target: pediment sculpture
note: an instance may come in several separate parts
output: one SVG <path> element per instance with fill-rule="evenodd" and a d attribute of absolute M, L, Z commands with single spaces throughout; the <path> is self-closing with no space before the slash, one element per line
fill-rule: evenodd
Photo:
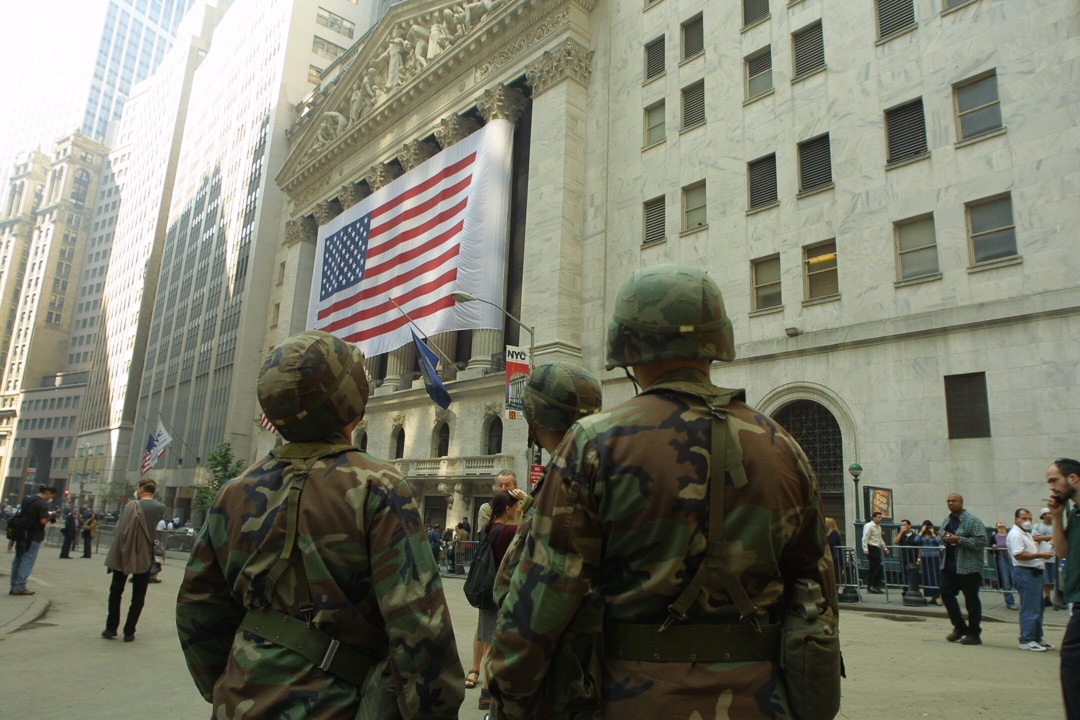
<path fill-rule="evenodd" d="M 374 108 L 386 101 L 398 88 L 407 83 L 443 53 L 463 39 L 506 0 L 473 0 L 430 11 L 396 24 L 382 47 L 364 55 L 371 60 L 349 88 L 347 98 L 333 111 L 322 112 L 314 141 L 304 156 L 310 158 L 335 141 L 349 126 L 358 122 Z M 325 93 L 321 91 L 297 107 L 298 119 L 289 133 L 299 131 L 318 110 L 325 98 Z"/>

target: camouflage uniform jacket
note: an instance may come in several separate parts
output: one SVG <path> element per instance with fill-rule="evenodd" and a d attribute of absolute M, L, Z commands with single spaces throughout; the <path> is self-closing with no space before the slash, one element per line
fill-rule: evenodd
<path fill-rule="evenodd" d="M 501 718 L 524 718 L 547 673 L 554 645 L 580 608 L 585 593 L 593 588 L 603 597 L 607 622 L 658 624 L 666 620 L 668 608 L 703 560 L 707 534 L 711 417 L 703 400 L 667 390 L 638 396 L 608 412 L 584 418 L 571 428 L 548 468 L 528 538 L 503 605 L 489 659 L 490 687 Z M 740 445 L 748 484 L 740 488 L 726 484 L 724 537 L 743 552 L 730 558 L 741 583 L 766 620 L 779 620 L 785 591 L 796 578 L 805 577 L 820 583 L 832 614 L 837 612 L 835 586 L 816 479 L 802 450 L 782 428 L 741 401 L 740 391 L 728 405 L 727 427 Z M 603 658 L 603 716 L 615 718 L 736 718 L 749 720 L 791 718 L 780 668 L 773 662 L 723 663 L 653 663 Z M 690 622 L 737 622 L 738 611 L 722 591 L 703 592 L 688 612 Z M 657 384 L 679 383 L 704 396 L 728 392 L 711 384 L 703 372 L 680 369 L 661 378 Z"/>
<path fill-rule="evenodd" d="M 302 491 L 297 540 L 315 609 L 313 623 L 334 638 L 376 660 L 389 656 L 399 707 L 404 718 L 456 718 L 464 693 L 464 679 L 442 586 L 410 488 L 394 467 L 356 450 L 315 462 Z M 237 629 L 246 609 L 264 604 L 263 590 L 267 574 L 283 550 L 289 482 L 283 480 L 284 466 L 270 456 L 221 488 L 189 559 L 177 603 L 177 627 L 189 669 L 201 694 L 213 705 L 213 718 L 285 718 L 354 719 L 361 696 L 357 687 L 322 671 L 298 654 Z M 296 573 L 291 565 L 279 580 L 270 601 L 273 608 L 301 618 L 295 597 Z M 330 442 L 345 443 L 339 436 Z"/>

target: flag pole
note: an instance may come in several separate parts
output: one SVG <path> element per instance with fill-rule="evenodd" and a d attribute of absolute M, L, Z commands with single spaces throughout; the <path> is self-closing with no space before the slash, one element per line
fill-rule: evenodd
<path fill-rule="evenodd" d="M 412 318 L 400 307 L 392 297 L 387 298 L 401 314 L 408 320 L 410 324 L 429 344 L 445 363 L 447 368 L 452 367 L 455 363 L 448 358 L 438 346 L 431 342 L 430 338 L 421 330 L 416 325 Z"/>

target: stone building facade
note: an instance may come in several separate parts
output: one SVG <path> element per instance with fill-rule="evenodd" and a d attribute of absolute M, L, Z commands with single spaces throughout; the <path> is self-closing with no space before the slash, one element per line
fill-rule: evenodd
<path fill-rule="evenodd" d="M 318 227 L 364 196 L 495 116 L 510 118 L 516 127 L 506 309 L 535 328 L 534 359 L 579 361 L 604 376 L 606 407 L 628 398 L 633 389 L 620 372 L 602 373 L 606 325 L 619 284 L 635 268 L 669 261 L 705 266 L 720 285 L 734 323 L 738 360 L 712 368 L 716 383 L 746 388 L 749 401 L 791 429 L 818 470 L 828 510 L 847 531 L 860 508 L 845 468 L 859 462 L 863 484 L 892 490 L 896 517 L 942 519 L 946 494 L 959 491 L 987 523 L 1044 497 L 1042 469 L 1054 456 L 1073 454 L 1080 438 L 1078 258 L 1070 245 L 1080 223 L 1080 118 L 1076 110 L 1080 10 L 1066 3 L 1020 4 L 1004 0 L 744 3 L 742 18 L 704 2 L 665 0 L 631 3 L 567 0 L 454 3 L 424 1 L 391 6 L 377 26 L 326 71 L 323 86 L 299 106 L 290 155 L 276 179 L 288 196 L 264 345 L 270 347 L 304 326 Z M 414 377 L 415 359 L 408 348 L 367 360 L 378 387 L 357 440 L 377 455 L 395 458 L 416 487 L 431 521 L 474 513 L 499 466 L 527 469 L 526 433 L 520 422 L 500 419 L 504 437 L 494 453 L 487 432 L 501 412 L 504 382 L 488 358 L 505 344 L 526 344 L 510 320 L 505 328 L 434 339 L 463 368 L 449 384 L 451 410 L 438 413 Z M 257 442 L 262 451 L 274 441 L 267 432 Z"/>

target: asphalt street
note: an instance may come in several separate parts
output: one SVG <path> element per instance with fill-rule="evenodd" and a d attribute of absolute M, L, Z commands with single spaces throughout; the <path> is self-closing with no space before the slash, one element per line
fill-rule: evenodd
<path fill-rule="evenodd" d="M 99 638 L 104 622 L 109 579 L 102 564 L 104 558 L 59 560 L 55 548 L 43 548 L 29 586 L 52 602 L 47 613 L 31 625 L 0 640 L 0 665 L 3 669 L 1 717 L 31 717 L 46 720 L 77 717 L 86 720 L 161 716 L 171 720 L 209 718 L 209 707 L 196 692 L 187 673 L 174 628 L 173 609 L 182 569 L 181 561 L 169 559 L 160 584 L 151 585 L 134 643 Z M 845 611 L 841 623 L 843 650 L 847 669 L 841 717 L 852 720 L 896 720 L 925 717 L 966 719 L 1019 717 L 1053 719 L 1064 715 L 1058 687 L 1058 652 L 1035 653 L 1018 651 L 1016 623 L 989 623 L 984 626 L 983 647 L 968 647 L 944 641 L 948 628 L 944 619 Z M 465 670 L 470 663 L 477 613 L 465 602 L 461 579 L 447 578 L 445 585 Z M 0 598 L 0 617 L 13 616 L 32 599 L 5 595 Z M 479 690 L 470 690 L 460 715 L 465 720 L 480 720 L 485 714 L 477 709 Z M 1048 628 L 1047 642 L 1059 644 L 1062 628 Z M 11 702 L 16 696 L 28 700 Z"/>

